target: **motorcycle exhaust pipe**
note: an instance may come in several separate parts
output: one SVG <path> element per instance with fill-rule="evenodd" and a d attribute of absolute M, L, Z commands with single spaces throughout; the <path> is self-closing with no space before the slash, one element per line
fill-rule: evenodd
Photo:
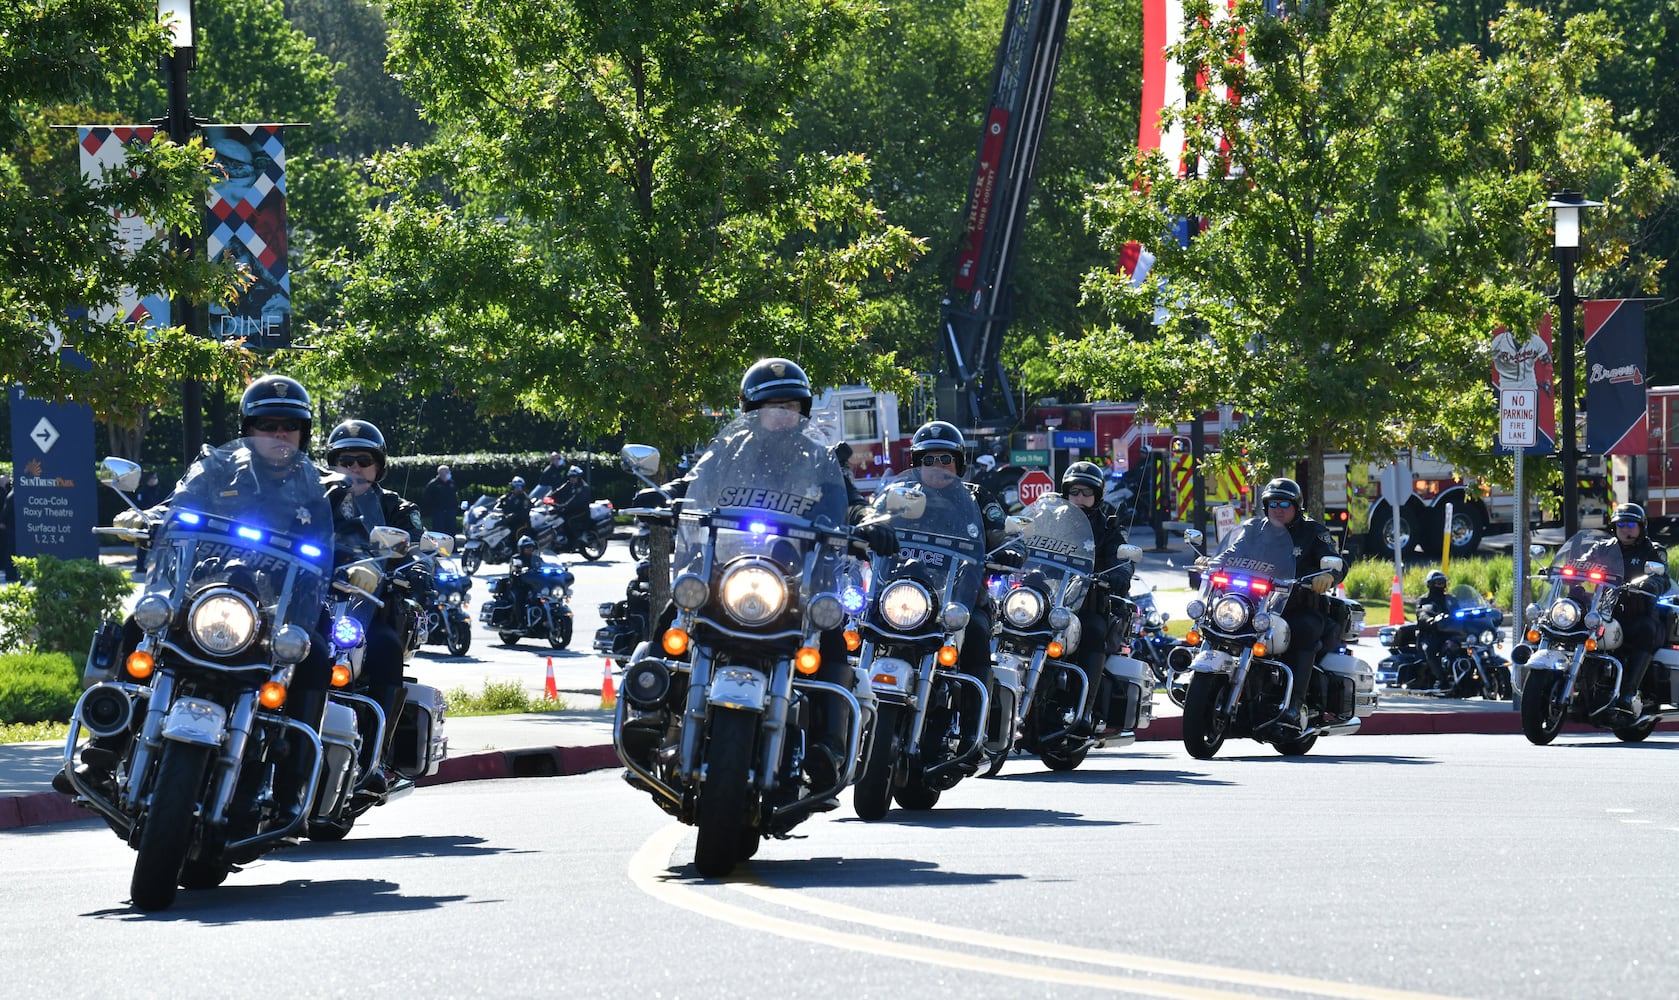
<path fill-rule="evenodd" d="M 96 685 L 88 690 L 82 699 L 79 716 L 81 725 L 96 737 L 109 737 L 128 731 L 132 720 L 133 703 L 128 694 L 119 688 Z"/>
<path fill-rule="evenodd" d="M 622 695 L 633 707 L 643 711 L 655 710 L 662 707 L 669 692 L 671 681 L 669 669 L 660 661 L 653 659 L 644 659 L 630 666 L 623 678 Z"/>

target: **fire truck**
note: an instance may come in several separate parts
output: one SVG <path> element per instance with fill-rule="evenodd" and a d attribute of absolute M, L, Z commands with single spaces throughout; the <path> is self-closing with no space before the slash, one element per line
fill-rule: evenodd
<path fill-rule="evenodd" d="M 901 433 L 898 399 L 894 393 L 877 391 L 865 386 L 841 386 L 823 389 L 812 404 L 811 422 L 831 447 L 843 441 L 852 449 L 849 466 L 853 480 L 862 492 L 870 494 L 893 469 L 907 468 L 900 456 L 907 448 L 907 439 Z"/>
<path fill-rule="evenodd" d="M 1647 410 L 1647 446 L 1644 454 L 1627 456 L 1610 456 L 1609 487 L 1615 502 L 1639 502 L 1646 508 L 1650 533 L 1671 542 L 1679 538 L 1679 386 L 1651 386 L 1646 390 Z"/>

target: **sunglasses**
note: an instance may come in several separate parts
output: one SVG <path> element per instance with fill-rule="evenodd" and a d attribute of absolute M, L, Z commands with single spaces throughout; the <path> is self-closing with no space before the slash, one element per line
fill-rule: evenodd
<path fill-rule="evenodd" d="M 1077 487 L 1067 490 L 1067 497 L 1093 497 L 1097 494 L 1092 489 L 1085 487 Z"/>
<path fill-rule="evenodd" d="M 350 467 L 367 468 L 374 466 L 377 460 L 372 455 L 344 455 L 335 460 L 335 466 L 348 468 Z"/>
<path fill-rule="evenodd" d="M 1634 520 L 1625 520 L 1614 523 L 1616 528 L 1640 527 L 1641 526 L 1639 522 Z"/>
<path fill-rule="evenodd" d="M 923 466 L 949 466 L 954 464 L 955 460 L 954 456 L 947 454 L 929 454 L 921 457 L 920 464 Z"/>
<path fill-rule="evenodd" d="M 299 432 L 302 428 L 302 422 L 295 419 L 257 419 L 250 422 L 250 427 L 255 430 L 266 433 L 283 432 Z"/>
<path fill-rule="evenodd" d="M 1280 500 L 1275 501 L 1266 501 L 1265 504 L 1266 509 L 1291 509 L 1293 505 L 1292 501 Z"/>

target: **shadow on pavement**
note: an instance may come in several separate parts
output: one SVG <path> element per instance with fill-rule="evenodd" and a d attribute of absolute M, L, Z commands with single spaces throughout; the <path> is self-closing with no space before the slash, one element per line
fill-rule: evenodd
<path fill-rule="evenodd" d="M 1085 819 L 1083 814 L 1049 809 L 1017 809 L 996 806 L 982 809 L 972 808 L 935 809 L 915 811 L 894 807 L 887 816 L 894 824 L 934 829 L 959 828 L 986 829 L 1045 827 L 1112 827 L 1133 825 L 1125 821 Z M 835 820 L 842 823 L 865 821 L 850 817 Z"/>
<path fill-rule="evenodd" d="M 776 860 L 754 859 L 739 870 L 739 874 L 758 878 L 776 888 L 785 889 L 874 886 L 883 887 L 984 885 L 1025 879 L 1023 875 L 1014 872 L 974 873 L 941 870 L 936 863 L 913 859 L 820 857 L 794 860 Z M 700 878 L 691 864 L 676 871 L 697 883 L 711 881 Z"/>
<path fill-rule="evenodd" d="M 132 921 L 199 923 L 212 926 L 250 924 L 265 921 L 290 921 L 303 918 L 406 912 L 437 909 L 447 904 L 467 901 L 470 896 L 403 896 L 397 883 L 379 879 L 310 880 L 296 879 L 277 884 L 259 885 L 231 884 L 251 873 L 234 873 L 229 883 L 212 890 L 181 891 L 172 909 L 149 914 L 127 906 L 91 912 L 83 915 Z"/>
<path fill-rule="evenodd" d="M 419 836 L 358 838 L 353 829 L 348 838 L 337 843 L 309 841 L 262 857 L 262 862 L 313 862 L 323 860 L 341 860 L 448 857 L 473 857 L 507 853 L 532 853 L 528 851 L 488 846 L 483 838 L 471 836 Z"/>
<path fill-rule="evenodd" d="M 1001 773 L 993 780 L 1016 781 L 1052 781 L 1056 783 L 1135 785 L 1155 784 L 1172 785 L 1222 786 L 1235 784 L 1235 782 L 1203 773 L 1183 771 L 1160 771 L 1097 769 L 1088 770 L 1080 769 L 1058 772 L 1046 769 L 1028 770 Z"/>

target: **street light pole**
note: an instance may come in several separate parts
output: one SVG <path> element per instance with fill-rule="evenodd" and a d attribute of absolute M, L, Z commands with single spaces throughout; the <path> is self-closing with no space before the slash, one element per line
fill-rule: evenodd
<path fill-rule="evenodd" d="M 1575 269 L 1579 256 L 1579 212 L 1582 207 L 1600 207 L 1602 203 L 1587 200 L 1578 192 L 1565 190 L 1552 196 L 1545 206 L 1555 213 L 1554 248 L 1558 265 L 1560 284 L 1557 303 L 1560 314 L 1560 342 L 1557 353 L 1561 361 L 1562 422 L 1563 522 L 1564 538 L 1572 537 L 1578 529 L 1578 475 L 1576 450 L 1574 312 L 1577 303 L 1574 288 Z"/>
<path fill-rule="evenodd" d="M 194 125 L 188 105 L 187 78 L 194 61 L 195 30 L 193 0 L 157 0 L 158 21 L 168 27 L 172 43 L 170 54 L 165 57 L 168 99 L 166 131 L 173 142 L 184 145 L 190 138 Z M 181 396 L 183 431 L 183 461 L 189 465 L 195 460 L 204 440 L 203 417 L 203 384 L 190 378 L 182 382 Z M 196 305 L 185 295 L 176 295 L 172 307 L 188 336 L 200 336 Z M 188 230 L 177 230 L 172 237 L 176 254 L 185 257 L 194 255 L 195 236 Z"/>

